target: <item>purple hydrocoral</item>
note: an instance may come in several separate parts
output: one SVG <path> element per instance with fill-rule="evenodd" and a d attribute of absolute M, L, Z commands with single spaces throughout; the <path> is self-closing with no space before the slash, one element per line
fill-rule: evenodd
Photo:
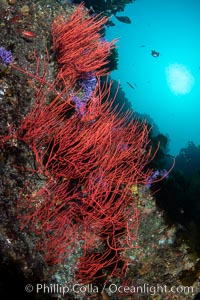
<path fill-rule="evenodd" d="M 87 101 L 92 95 L 92 94 L 96 87 L 97 83 L 97 78 L 93 75 L 89 73 L 87 74 L 86 75 L 84 79 L 83 78 L 80 84 L 84 93 L 84 95 L 83 97 L 79 97 L 77 96 L 73 97 L 73 101 L 75 102 L 77 111 L 78 111 L 81 116 L 84 116 L 86 113 L 86 107 L 85 105 Z"/>
<path fill-rule="evenodd" d="M 162 170 L 158 170 L 154 171 L 149 179 L 147 184 L 145 185 L 149 188 L 151 187 L 152 183 L 157 182 L 155 181 L 159 178 L 168 178 L 168 174 L 169 172 L 167 170 L 163 169 Z"/>
<path fill-rule="evenodd" d="M 82 99 L 83 102 L 86 102 L 91 96 L 93 92 L 96 87 L 97 82 L 97 78 L 95 76 L 91 75 L 90 76 L 83 80 L 81 85 L 82 85 L 83 90 L 85 93 L 85 94 Z"/>
<path fill-rule="evenodd" d="M 10 50 L 6 50 L 4 47 L 0 47 L 0 58 L 2 61 L 4 65 L 9 65 L 12 61 L 12 52 Z"/>
<path fill-rule="evenodd" d="M 82 99 L 77 96 L 75 96 L 74 95 L 73 100 L 76 106 L 76 109 L 82 117 L 83 116 L 87 113 L 86 112 L 85 103 Z"/>

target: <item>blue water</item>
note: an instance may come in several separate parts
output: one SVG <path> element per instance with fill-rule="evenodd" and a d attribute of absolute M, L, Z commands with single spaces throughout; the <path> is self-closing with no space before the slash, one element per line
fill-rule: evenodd
<path fill-rule="evenodd" d="M 200 145 L 200 0 L 170 0 L 166 1 L 156 0 L 136 0 L 135 2 L 127 6 L 124 12 L 116 15 L 127 16 L 132 20 L 131 24 L 120 23 L 113 15 L 111 19 L 116 25 L 113 27 L 109 27 L 107 31 L 107 38 L 110 40 L 117 37 L 119 40 L 117 44 L 119 55 L 119 63 L 118 70 L 113 72 L 111 76 L 114 80 L 119 80 L 122 87 L 132 105 L 133 110 L 145 114 L 149 114 L 159 128 L 160 132 L 168 136 L 170 153 L 174 155 L 178 154 L 179 150 L 187 145 L 188 140 Z M 171 79 L 167 78 L 167 71 L 170 65 L 172 70 Z M 152 49 L 160 53 L 159 57 L 153 57 L 151 54 Z M 133 90 L 127 83 L 127 82 L 134 86 Z"/>

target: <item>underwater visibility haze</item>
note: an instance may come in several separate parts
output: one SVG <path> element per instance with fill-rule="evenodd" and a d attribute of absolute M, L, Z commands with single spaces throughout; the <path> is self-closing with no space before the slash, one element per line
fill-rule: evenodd
<path fill-rule="evenodd" d="M 187 146 L 188 141 L 192 141 L 196 144 L 200 144 L 200 117 L 199 119 L 200 101 L 200 1 L 196 0 L 171 0 L 167 1 L 153 0 L 138 0 L 126 6 L 125 12 L 118 13 L 118 16 L 127 16 L 131 19 L 131 24 L 127 24 L 119 21 L 113 15 L 112 19 L 116 26 L 107 28 L 107 38 L 110 40 L 117 37 L 119 39 L 117 44 L 119 52 L 119 63 L 118 70 L 113 72 L 111 76 L 115 80 L 119 81 L 128 98 L 132 105 L 133 110 L 141 114 L 148 114 L 159 128 L 160 132 L 168 136 L 169 140 L 169 148 L 170 154 L 175 155 L 179 153 L 180 149 Z"/>

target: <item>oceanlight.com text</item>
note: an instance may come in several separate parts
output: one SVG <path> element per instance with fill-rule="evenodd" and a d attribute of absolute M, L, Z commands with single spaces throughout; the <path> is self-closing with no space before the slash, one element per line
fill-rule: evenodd
<path fill-rule="evenodd" d="M 124 295 L 138 294 L 139 295 L 149 295 L 153 296 L 157 294 L 174 294 L 191 295 L 191 296 L 195 294 L 195 289 L 191 286 L 184 286 L 180 285 L 176 286 L 170 286 L 157 284 L 157 285 L 146 284 L 140 285 L 118 285 L 113 283 L 104 285 L 104 288 L 99 288 L 99 286 L 91 284 L 86 285 L 76 284 L 71 285 L 71 284 L 67 285 L 55 284 L 43 284 L 39 283 L 34 286 L 28 283 L 25 287 L 26 292 L 30 293 L 36 290 L 36 293 L 53 294 L 61 294 L 63 295 L 72 293 L 77 294 L 81 294 L 83 295 L 88 294 L 93 295 L 98 293 L 104 291 L 111 295 L 113 294 Z"/>
<path fill-rule="evenodd" d="M 170 287 L 166 285 L 159 285 L 161 284 L 153 285 L 148 284 L 125 286 L 126 285 L 119 286 L 115 284 L 111 284 L 106 287 L 106 290 L 110 291 L 108 292 L 114 294 L 116 294 L 114 293 L 121 294 L 146 294 L 153 295 L 151 296 L 158 294 L 171 294 L 169 293 L 176 294 L 191 294 L 191 296 L 194 292 L 194 288 L 191 286 L 181 286 L 183 285 L 176 286 L 172 286 Z"/>

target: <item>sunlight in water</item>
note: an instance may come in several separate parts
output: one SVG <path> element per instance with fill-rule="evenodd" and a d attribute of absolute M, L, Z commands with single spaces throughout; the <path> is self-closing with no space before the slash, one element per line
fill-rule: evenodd
<path fill-rule="evenodd" d="M 173 93 L 177 95 L 184 94 L 188 94 L 191 90 L 194 83 L 194 78 L 187 68 L 184 65 L 176 63 L 168 66 L 166 69 L 167 80 L 169 87 Z"/>

